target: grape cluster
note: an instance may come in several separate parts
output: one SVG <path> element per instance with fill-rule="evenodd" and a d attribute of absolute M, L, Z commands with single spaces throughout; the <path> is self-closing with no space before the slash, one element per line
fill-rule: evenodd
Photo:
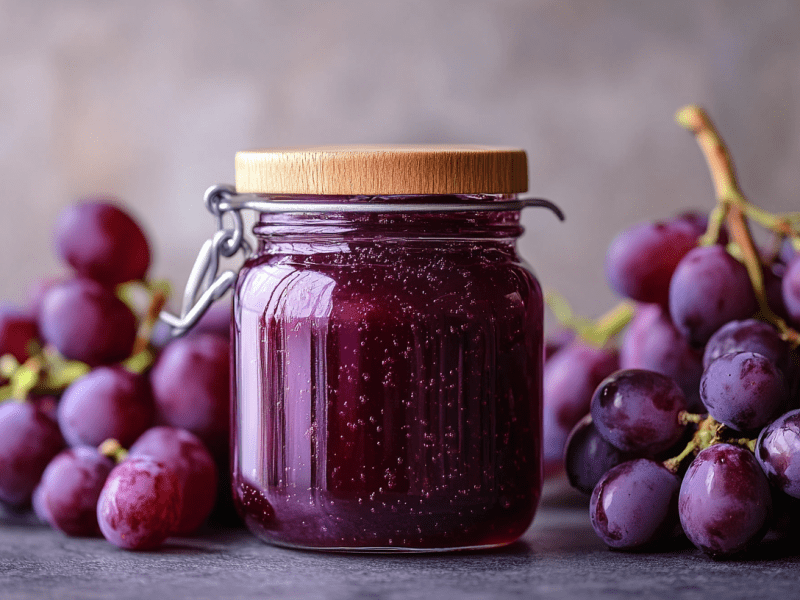
<path fill-rule="evenodd" d="M 636 307 L 632 318 L 619 320 L 614 333 L 622 333 L 618 369 L 608 375 L 589 393 L 582 380 L 597 369 L 590 356 L 614 354 L 612 344 L 593 349 L 571 363 L 579 399 L 570 400 L 569 409 L 576 412 L 588 404 L 585 416 L 578 416 L 564 446 L 563 463 L 572 486 L 589 496 L 590 521 L 597 535 L 611 548 L 632 550 L 659 547 L 682 536 L 715 560 L 741 554 L 755 547 L 772 527 L 780 527 L 787 509 L 797 511 L 800 486 L 800 360 L 796 348 L 800 342 L 800 234 L 789 219 L 759 217 L 785 241 L 779 253 L 757 248 L 750 236 L 747 219 L 748 203 L 741 197 L 737 212 L 723 206 L 707 219 L 683 215 L 662 223 L 646 223 L 623 232 L 611 243 L 605 262 L 610 286 Z M 562 397 L 548 388 L 548 371 L 570 345 L 553 346 L 545 365 L 545 414 L 555 407 L 565 415 Z M 707 122 L 689 121 L 694 132 Z M 719 144 L 710 151 L 719 157 Z"/>
<path fill-rule="evenodd" d="M 174 342 L 155 320 L 166 299 L 165 285 L 146 279 L 151 255 L 147 239 L 134 219 L 111 200 L 81 202 L 64 210 L 55 230 L 56 253 L 69 268 L 69 274 L 37 283 L 26 307 L 0 306 L 0 503 L 17 511 L 31 506 L 41 520 L 70 536 L 101 535 L 122 549 L 154 549 L 170 536 L 192 534 L 206 521 L 217 503 L 230 507 L 229 491 L 220 485 L 220 475 L 228 469 L 230 310 L 215 309 L 187 336 Z"/>

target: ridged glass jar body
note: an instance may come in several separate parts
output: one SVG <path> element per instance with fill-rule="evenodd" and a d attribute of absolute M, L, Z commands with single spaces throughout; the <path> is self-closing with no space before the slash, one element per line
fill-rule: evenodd
<path fill-rule="evenodd" d="M 262 215 L 254 229 L 259 247 L 240 272 L 234 296 L 233 483 L 235 501 L 250 530 L 267 542 L 294 547 L 349 551 L 428 551 L 499 546 L 516 540 L 531 524 L 541 491 L 541 439 L 543 303 L 538 281 L 516 252 L 516 238 L 522 233 L 518 211 L 469 213 L 349 213 Z M 510 196 L 395 196 L 368 198 L 368 203 L 493 202 Z M 291 197 L 294 201 L 359 202 L 360 197 Z"/>

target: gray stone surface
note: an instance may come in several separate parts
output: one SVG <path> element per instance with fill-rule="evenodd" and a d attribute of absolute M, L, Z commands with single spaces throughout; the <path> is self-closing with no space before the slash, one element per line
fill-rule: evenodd
<path fill-rule="evenodd" d="M 800 581 L 800 556 L 787 556 L 784 550 L 765 541 L 756 559 L 748 561 L 714 562 L 688 546 L 656 554 L 628 554 L 610 551 L 592 534 L 584 501 L 571 494 L 550 491 L 531 528 L 517 544 L 494 552 L 438 555 L 340 555 L 293 551 L 267 546 L 242 530 L 211 531 L 199 538 L 173 541 L 159 551 L 144 553 L 122 552 L 100 539 L 71 539 L 41 526 L 26 526 L 6 521 L 0 528 L 0 598 L 5 600 L 38 599 L 140 599 L 199 600 L 215 598 L 333 600 L 360 599 L 383 600 L 430 598 L 450 600 L 533 598 L 663 598 L 668 600 L 723 598 L 774 598 L 795 597 Z"/>

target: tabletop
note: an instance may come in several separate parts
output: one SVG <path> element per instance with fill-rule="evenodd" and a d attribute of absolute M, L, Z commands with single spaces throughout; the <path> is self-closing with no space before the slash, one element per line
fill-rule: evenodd
<path fill-rule="evenodd" d="M 243 529 L 206 529 L 200 537 L 170 540 L 158 551 L 137 553 L 119 550 L 101 539 L 74 539 L 30 522 L 30 517 L 7 517 L 0 519 L 0 599 L 140 599 L 200 600 L 213 598 L 305 600 L 381 600 L 431 598 L 442 600 L 545 598 L 658 598 L 681 599 L 795 597 L 800 583 L 800 549 L 788 551 L 785 542 L 765 541 L 756 556 L 746 560 L 715 562 L 686 544 L 658 553 L 623 553 L 609 550 L 593 533 L 587 514 L 587 501 L 558 481 L 549 483 L 533 525 L 520 540 L 511 546 L 488 552 L 400 555 L 329 554 L 282 549 L 263 544 Z"/>

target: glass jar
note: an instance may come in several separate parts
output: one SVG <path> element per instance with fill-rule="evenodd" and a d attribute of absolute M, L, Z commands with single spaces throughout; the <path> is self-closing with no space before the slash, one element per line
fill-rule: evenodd
<path fill-rule="evenodd" d="M 234 500 L 249 529 L 269 543 L 302 548 L 347 551 L 424 551 L 495 547 L 515 541 L 532 522 L 542 485 L 541 432 L 543 341 L 543 300 L 538 282 L 515 248 L 522 231 L 516 194 L 528 185 L 524 152 L 500 149 L 416 147 L 257 152 L 237 154 L 237 193 L 254 193 L 268 203 L 306 204 L 305 212 L 261 213 L 253 230 L 259 244 L 238 275 L 234 295 L 232 455 Z"/>

